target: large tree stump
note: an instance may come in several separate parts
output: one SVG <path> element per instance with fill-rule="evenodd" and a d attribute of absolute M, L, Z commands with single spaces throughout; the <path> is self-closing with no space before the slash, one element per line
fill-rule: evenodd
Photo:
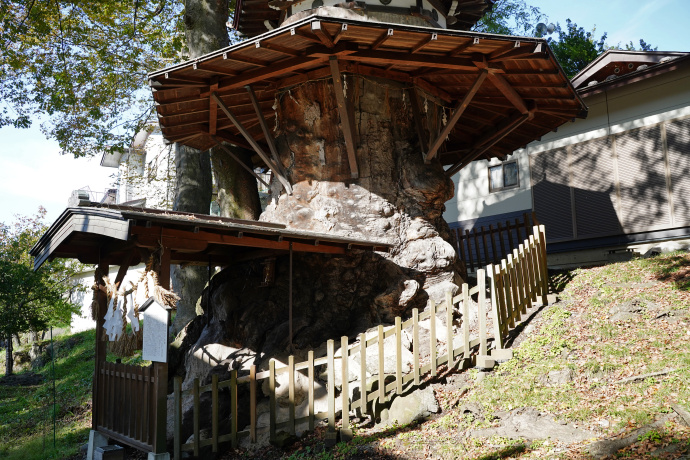
<path fill-rule="evenodd" d="M 310 82 L 284 91 L 277 102 L 277 137 L 279 154 L 295 191 L 292 196 L 279 192 L 279 183 L 274 179 L 274 196 L 260 220 L 283 223 L 291 228 L 370 239 L 387 240 L 396 246 L 387 258 L 401 267 L 414 270 L 421 278 L 424 289 L 434 298 L 440 300 L 443 296 L 436 291 L 449 289 L 460 282 L 463 271 L 451 242 L 451 233 L 443 218 L 444 204 L 454 193 L 452 181 L 446 177 L 439 161 L 424 164 L 411 109 L 410 92 L 398 83 L 346 74 L 344 86 L 355 133 L 358 178 L 352 179 L 332 79 Z M 425 122 L 425 135 L 436 133 L 443 118 L 435 103 L 422 99 L 421 104 Z"/>

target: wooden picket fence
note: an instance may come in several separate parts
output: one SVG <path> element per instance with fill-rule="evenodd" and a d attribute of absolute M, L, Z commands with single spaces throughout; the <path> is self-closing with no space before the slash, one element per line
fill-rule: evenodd
<path fill-rule="evenodd" d="M 508 359 L 511 351 L 502 349 L 505 339 L 529 304 L 539 298 L 546 303 L 547 278 L 544 228 L 535 226 L 531 235 L 500 263 L 477 271 L 477 285 L 471 289 L 464 283 L 460 294 L 455 296 L 448 292 L 445 301 L 437 306 L 433 304 L 423 313 L 414 308 L 411 318 L 404 321 L 397 316 L 393 326 L 387 328 L 380 324 L 375 335 L 367 337 L 363 332 L 352 345 L 346 335 L 340 338 L 340 356 L 336 356 L 336 341 L 328 340 L 325 356 L 315 357 L 314 351 L 309 351 L 307 361 L 296 363 L 293 355 L 289 357 L 286 365 L 270 359 L 268 370 L 258 372 L 255 365 L 250 366 L 248 375 L 240 376 L 233 369 L 229 380 L 221 381 L 213 374 L 211 384 L 203 385 L 195 378 L 191 389 L 182 390 L 182 378 L 176 377 L 174 381 L 174 459 L 180 459 L 182 451 L 189 451 L 198 458 L 202 448 L 209 446 L 217 453 L 221 443 L 229 443 L 236 448 L 240 439 L 248 436 L 253 443 L 257 440 L 257 426 L 258 385 L 268 378 L 269 396 L 269 433 L 272 440 L 280 430 L 295 434 L 297 424 L 305 423 L 313 431 L 316 421 L 327 419 L 329 434 L 336 431 L 336 415 L 341 417 L 341 439 L 350 436 L 350 411 L 373 414 L 375 402 L 383 404 L 393 396 L 408 390 L 410 385 L 417 387 L 425 377 L 437 375 L 439 366 L 469 366 L 473 362 L 482 367 L 491 367 L 494 359 Z M 182 400 L 191 395 L 193 400 L 193 441 L 185 444 L 182 438 Z M 288 411 L 286 419 L 279 420 L 277 406 L 276 379 L 283 374 L 288 374 Z M 327 411 L 316 412 L 314 391 L 317 372 L 326 366 Z M 211 391 L 210 438 L 202 440 L 200 436 L 202 411 L 200 402 L 201 394 Z M 308 416 L 296 417 L 296 379 L 307 377 Z M 229 432 L 220 434 L 220 392 L 227 388 L 230 394 Z M 402 330 L 412 329 L 412 345 L 413 361 L 411 369 L 403 369 L 402 352 Z M 396 368 L 394 373 L 385 373 L 384 340 L 395 336 L 396 350 Z M 421 364 L 420 322 L 429 319 L 429 361 Z M 470 297 L 477 294 L 477 332 L 475 337 L 470 337 Z M 249 428 L 238 431 L 238 415 L 240 402 L 249 408 Z M 490 279 L 492 334 L 487 333 L 486 305 L 486 279 Z M 350 357 L 360 353 L 360 367 L 352 371 L 359 374 L 358 381 L 348 382 Z M 374 349 L 378 358 L 377 374 L 368 378 L 366 358 Z M 340 366 L 343 375 L 340 395 L 336 392 L 335 365 Z M 433 318 L 445 317 L 445 337 L 437 336 L 437 325 Z M 454 310 L 461 312 L 461 323 L 457 335 L 453 333 Z M 238 402 L 238 392 L 243 385 L 248 386 L 248 398 Z M 350 385 L 355 385 L 360 391 L 350 400 Z M 336 397 L 341 399 L 341 410 L 336 413 Z M 454 339 L 459 337 L 459 347 L 453 347 Z M 489 356 L 489 341 L 493 348 Z"/>
<path fill-rule="evenodd" d="M 503 349 L 504 340 L 526 312 L 528 307 L 540 300 L 543 305 L 548 304 L 548 277 L 545 230 L 543 225 L 533 227 L 532 232 L 513 252 L 497 264 L 489 264 L 486 270 L 491 281 L 490 285 L 492 302 L 492 315 L 494 323 L 494 344 L 497 349 Z"/>
<path fill-rule="evenodd" d="M 529 238 L 533 226 L 538 225 L 536 213 L 523 213 L 522 222 L 517 218 L 513 221 L 508 220 L 503 225 L 500 221 L 486 226 L 476 227 L 471 230 L 453 229 L 456 238 L 457 250 L 459 256 L 467 268 L 472 271 L 488 264 L 497 264 L 512 253 L 513 249 L 517 247 L 520 241 Z"/>

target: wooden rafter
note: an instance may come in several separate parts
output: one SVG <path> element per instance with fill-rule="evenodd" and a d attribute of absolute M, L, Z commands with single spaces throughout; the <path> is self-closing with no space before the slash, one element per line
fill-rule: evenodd
<path fill-rule="evenodd" d="M 473 98 L 487 77 L 489 73 L 487 69 L 481 69 L 476 80 L 460 102 L 455 107 L 452 115 L 435 140 L 431 145 L 429 150 L 425 157 L 425 163 L 428 163 L 435 157 L 438 150 L 446 138 L 450 133 L 471 102 Z"/>
<path fill-rule="evenodd" d="M 211 98 L 209 98 L 209 134 L 215 135 L 217 130 L 217 110 L 218 106 L 216 102 Z M 218 83 L 217 78 L 214 77 L 214 80 L 210 86 L 211 91 L 215 92 L 218 88 Z"/>
<path fill-rule="evenodd" d="M 270 169 L 274 172 L 287 191 L 291 193 L 292 189 L 286 178 L 280 173 L 283 170 L 273 162 L 265 152 L 261 146 L 255 141 L 253 137 L 233 114 L 227 106 L 214 91 L 211 96 L 218 104 L 226 115 L 249 143 L 253 149 Z M 260 116 L 259 122 L 263 121 L 263 116 Z M 268 136 L 272 142 L 272 137 L 269 136 Z"/>
<path fill-rule="evenodd" d="M 290 48 L 267 42 L 269 41 L 256 41 L 256 48 L 262 48 L 277 52 L 286 55 L 294 57 L 300 56 L 300 52 Z"/>
<path fill-rule="evenodd" d="M 414 54 L 420 51 L 429 44 L 433 41 L 437 40 L 437 35 L 436 33 L 432 33 L 426 37 L 416 44 L 410 51 L 411 54 Z"/>
<path fill-rule="evenodd" d="M 350 122 L 351 118 L 349 114 L 347 102 L 343 93 L 343 86 L 342 77 L 339 66 L 337 57 L 332 56 L 329 61 L 334 84 L 334 90 L 338 107 L 342 129 L 345 141 L 352 178 L 358 178 L 359 176 L 355 147 L 355 140 L 352 126 Z"/>
<path fill-rule="evenodd" d="M 488 77 L 491 82 L 510 102 L 516 108 L 523 114 L 528 112 L 527 104 L 519 94 L 515 90 L 505 78 L 499 75 L 490 73 Z"/>
<path fill-rule="evenodd" d="M 342 56 L 342 59 L 354 61 L 365 62 L 371 64 L 410 66 L 425 66 L 437 68 L 444 68 L 468 71 L 476 71 L 476 67 L 471 60 L 460 58 L 449 58 L 444 56 L 424 55 L 411 55 L 407 53 L 388 51 L 375 51 L 363 50 Z"/>
<path fill-rule="evenodd" d="M 377 50 L 380 46 L 381 46 L 389 39 L 394 36 L 394 29 L 390 28 L 385 32 L 371 45 L 370 49 L 373 51 Z"/>
<path fill-rule="evenodd" d="M 450 167 L 446 172 L 447 177 L 451 176 L 478 158 L 506 136 L 533 117 L 533 110 L 526 113 L 517 114 L 499 125 L 496 130 L 492 130 L 474 144 L 472 151 L 464 158 L 459 162 Z"/>
<path fill-rule="evenodd" d="M 223 92 L 257 82 L 264 81 L 270 78 L 274 77 L 312 65 L 316 62 L 323 60 L 322 58 L 306 57 L 297 57 L 278 62 L 267 69 L 258 69 L 242 73 L 236 77 L 232 77 L 219 83 L 219 87 L 218 92 Z M 201 94 L 201 97 L 210 97 L 210 91 Z"/>
<path fill-rule="evenodd" d="M 336 44 L 342 39 L 346 38 L 346 37 L 348 33 L 348 26 L 345 22 L 341 26 L 341 28 L 337 33 L 333 39 L 333 43 Z"/>
<path fill-rule="evenodd" d="M 333 40 L 325 29 L 323 29 L 320 21 L 315 21 L 311 23 L 311 31 L 316 35 L 323 45 L 329 48 L 334 48 L 335 44 Z"/>
<path fill-rule="evenodd" d="M 285 188 L 288 194 L 292 195 L 292 188 L 281 165 L 274 139 L 269 129 L 258 102 L 255 94 L 251 86 L 247 85 L 246 88 L 265 138 L 271 152 L 275 165 L 274 171 L 278 178 Z"/>

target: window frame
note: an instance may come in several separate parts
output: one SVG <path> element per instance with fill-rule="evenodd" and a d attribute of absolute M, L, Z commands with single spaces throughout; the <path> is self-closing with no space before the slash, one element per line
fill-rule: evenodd
<path fill-rule="evenodd" d="M 488 177 L 489 193 L 493 193 L 508 190 L 515 189 L 520 187 L 520 171 L 519 164 L 517 159 L 512 159 L 514 160 L 505 161 L 501 163 L 493 165 L 489 164 L 487 170 Z M 502 182 L 505 183 L 505 165 L 509 164 L 515 164 L 516 166 L 517 183 L 513 185 L 497 187 L 492 187 L 492 181 L 491 172 L 492 168 L 501 167 L 501 173 Z"/>

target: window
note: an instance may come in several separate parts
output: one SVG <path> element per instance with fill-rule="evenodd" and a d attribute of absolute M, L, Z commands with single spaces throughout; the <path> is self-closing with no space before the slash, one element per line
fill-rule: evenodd
<path fill-rule="evenodd" d="M 516 188 L 519 187 L 518 165 L 516 161 L 512 161 L 489 167 L 489 184 L 490 192 L 494 192 L 512 188 Z"/>

